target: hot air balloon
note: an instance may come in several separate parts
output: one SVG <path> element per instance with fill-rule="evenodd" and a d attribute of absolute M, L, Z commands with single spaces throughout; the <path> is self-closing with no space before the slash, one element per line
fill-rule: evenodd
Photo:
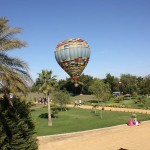
<path fill-rule="evenodd" d="M 73 38 L 69 39 L 68 39 L 61 42 L 56 46 L 55 52 L 55 56 L 56 60 L 58 63 L 68 74 L 75 82 L 76 83 L 75 85 L 77 86 L 77 80 L 79 76 L 80 76 L 87 64 L 89 60 L 90 56 L 90 48 L 87 42 L 83 40 L 81 38 L 77 38 L 71 39 Z"/>

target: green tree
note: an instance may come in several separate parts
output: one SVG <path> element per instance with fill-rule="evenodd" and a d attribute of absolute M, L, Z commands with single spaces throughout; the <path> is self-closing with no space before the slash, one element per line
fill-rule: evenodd
<path fill-rule="evenodd" d="M 108 100 L 110 97 L 110 88 L 108 84 L 106 84 L 101 80 L 97 78 L 94 78 L 92 82 L 90 87 L 90 91 L 95 95 L 97 99 L 102 101 L 103 100 Z"/>
<path fill-rule="evenodd" d="M 126 94 L 127 94 L 127 93 L 132 95 L 135 91 L 136 93 L 138 89 L 137 86 L 138 80 L 137 82 L 137 77 L 130 74 L 122 74 L 120 78 L 121 88 L 123 93 Z"/>
<path fill-rule="evenodd" d="M 78 87 L 75 87 L 74 85 L 74 81 L 70 78 L 66 78 L 66 80 L 60 80 L 58 84 L 59 84 L 59 88 L 60 90 L 64 90 L 64 89 L 68 91 L 70 93 L 74 95 L 77 95 L 82 93 L 83 94 L 91 94 L 89 90 L 89 88 L 90 84 L 93 79 L 93 77 L 91 76 L 82 74 L 78 79 Z"/>
<path fill-rule="evenodd" d="M 36 81 L 36 85 L 39 87 L 39 91 L 45 94 L 47 98 L 48 102 L 48 126 L 52 126 L 51 112 L 50 103 L 50 93 L 52 93 L 55 89 L 57 85 L 57 82 L 55 74 L 53 77 L 52 72 L 53 71 L 43 70 L 42 71 L 42 72 L 38 74 L 39 76 Z"/>
<path fill-rule="evenodd" d="M 79 86 L 77 87 L 74 86 L 74 82 L 72 78 L 66 78 L 66 80 L 61 80 L 58 82 L 59 86 L 59 89 L 62 90 L 66 90 L 71 94 L 75 95 L 80 94 L 80 90 L 81 91 Z"/>
<path fill-rule="evenodd" d="M 66 104 L 70 102 L 70 96 L 67 91 L 57 91 L 57 92 L 53 94 L 53 99 L 54 103 L 59 104 L 61 108 L 61 112 L 63 109 L 66 109 Z"/>
<path fill-rule="evenodd" d="M 35 127 L 32 120 L 30 113 L 30 105 L 23 100 L 22 100 L 19 98 L 14 97 L 10 100 L 13 102 L 13 106 L 8 102 L 7 97 L 5 97 L 0 100 L 0 143 L 0 149 L 3 150 L 34 150 L 38 149 L 38 148 L 35 136 L 34 137 L 35 132 L 34 129 Z"/>
<path fill-rule="evenodd" d="M 20 99 L 13 98 L 10 98 L 10 93 L 13 93 L 13 95 L 16 95 L 16 93 L 21 92 L 25 94 L 28 92 L 28 88 L 29 86 L 32 82 L 32 80 L 28 72 L 28 65 L 23 61 L 18 58 L 8 56 L 7 52 L 14 49 L 18 49 L 26 46 L 27 44 L 24 42 L 14 37 L 16 34 L 21 32 L 21 28 L 14 28 L 9 26 L 8 24 L 9 20 L 5 18 L 0 18 L 0 83 L 1 91 L 4 95 L 4 98 L 0 99 L 0 149 L 5 150 L 17 150 L 21 149 L 24 150 L 26 149 L 33 150 L 37 149 L 37 145 L 36 142 L 32 136 L 34 133 L 34 126 L 29 115 L 28 106 L 25 104 L 19 102 Z"/>
<path fill-rule="evenodd" d="M 142 90 L 142 94 L 150 94 L 150 75 L 148 75 L 144 77 L 143 86 Z"/>
<path fill-rule="evenodd" d="M 144 94 L 144 89 L 143 91 L 144 87 L 144 78 L 140 76 L 138 77 L 137 78 L 137 93 L 136 91 L 137 95 L 140 94 Z"/>
<path fill-rule="evenodd" d="M 1 89 L 5 95 L 9 95 L 7 94 L 12 93 L 14 94 L 18 92 L 26 93 L 28 89 L 29 84 L 31 84 L 32 80 L 28 72 L 28 65 L 23 61 L 18 58 L 7 56 L 9 55 L 5 53 L 16 48 L 18 49 L 19 48 L 25 47 L 27 44 L 24 42 L 14 37 L 15 35 L 16 34 L 21 32 L 21 29 L 19 28 L 14 28 L 9 26 L 8 23 L 10 21 L 5 18 L 0 18 L 0 81 Z"/>
<path fill-rule="evenodd" d="M 78 79 L 80 90 L 81 88 L 81 93 L 84 94 L 90 94 L 89 88 L 91 81 L 92 83 L 93 77 L 91 76 L 82 74 Z"/>
<path fill-rule="evenodd" d="M 111 93 L 116 91 L 120 91 L 119 86 L 119 79 L 113 76 L 109 73 L 105 76 L 107 77 L 104 79 L 104 83 L 109 84 L 111 91 Z"/>
<path fill-rule="evenodd" d="M 110 88 L 108 84 L 106 84 L 101 80 L 97 78 L 94 78 L 91 84 L 90 89 L 90 90 L 98 100 L 99 101 L 100 99 L 102 103 L 103 100 L 108 100 L 110 97 Z M 102 108 L 101 110 L 101 119 L 102 117 Z"/>

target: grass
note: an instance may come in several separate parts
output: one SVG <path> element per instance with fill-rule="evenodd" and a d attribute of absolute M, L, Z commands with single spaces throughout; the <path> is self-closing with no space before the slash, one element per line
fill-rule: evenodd
<path fill-rule="evenodd" d="M 63 133 L 67 133 L 81 131 L 94 129 L 108 127 L 122 124 L 126 124 L 131 116 L 131 113 L 119 112 L 107 111 L 103 111 L 103 119 L 100 118 L 100 111 L 98 111 L 98 113 L 96 115 L 89 110 L 78 108 L 73 108 L 67 111 L 65 111 L 59 112 L 58 117 L 59 118 L 54 118 L 52 119 L 53 125 L 52 127 L 48 127 L 47 122 L 47 118 L 43 118 L 39 117 L 42 113 L 43 114 L 47 113 L 47 108 L 36 108 L 38 109 L 33 109 L 31 110 L 33 119 L 35 122 L 37 135 L 39 136 L 48 135 L 58 134 Z M 137 112 L 137 118 L 141 121 L 146 120 L 150 120 L 150 115 L 142 114 L 138 114 Z"/>

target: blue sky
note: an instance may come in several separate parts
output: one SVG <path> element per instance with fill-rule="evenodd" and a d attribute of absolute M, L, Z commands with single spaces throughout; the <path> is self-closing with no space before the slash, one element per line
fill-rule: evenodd
<path fill-rule="evenodd" d="M 81 38 L 87 41 L 91 48 L 91 55 L 90 60 L 83 73 L 94 77 L 103 78 L 109 73 L 114 76 L 119 77 L 121 74 L 128 73 L 139 76 L 145 76 L 150 74 L 150 26 L 150 0 L 0 0 L 0 17 L 6 17 L 10 20 L 9 25 L 15 27 L 21 27 L 24 31 L 16 36 L 28 43 L 28 47 L 9 52 L 10 55 L 19 57 L 28 63 L 30 69 L 30 73 L 33 79 L 35 80 L 42 69 L 52 70 L 54 75 L 57 75 L 57 79 L 64 79 L 69 76 L 65 73 L 57 63 L 55 59 L 54 52 L 56 45 L 61 41 L 70 38 Z"/>

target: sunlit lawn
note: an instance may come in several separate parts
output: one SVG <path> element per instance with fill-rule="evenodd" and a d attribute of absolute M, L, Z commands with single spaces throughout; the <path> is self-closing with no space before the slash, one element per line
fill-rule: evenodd
<path fill-rule="evenodd" d="M 79 108 L 73 108 L 67 111 L 63 111 L 58 113 L 58 118 L 54 118 L 52 119 L 53 123 L 53 126 L 52 127 L 48 127 L 47 122 L 47 118 L 40 118 L 39 115 L 47 113 L 47 108 L 39 108 L 35 109 L 32 109 L 32 114 L 36 127 L 36 131 L 38 136 L 44 135 L 48 135 L 73 132 L 88 130 L 94 129 L 101 128 L 118 125 L 122 124 L 126 124 L 131 116 L 131 113 L 120 112 L 104 111 L 103 112 L 103 119 L 100 118 L 100 111 L 98 111 L 96 115 L 90 110 L 83 109 Z M 150 115 L 142 114 L 137 114 L 137 118 L 141 121 L 146 120 L 150 120 Z"/>

